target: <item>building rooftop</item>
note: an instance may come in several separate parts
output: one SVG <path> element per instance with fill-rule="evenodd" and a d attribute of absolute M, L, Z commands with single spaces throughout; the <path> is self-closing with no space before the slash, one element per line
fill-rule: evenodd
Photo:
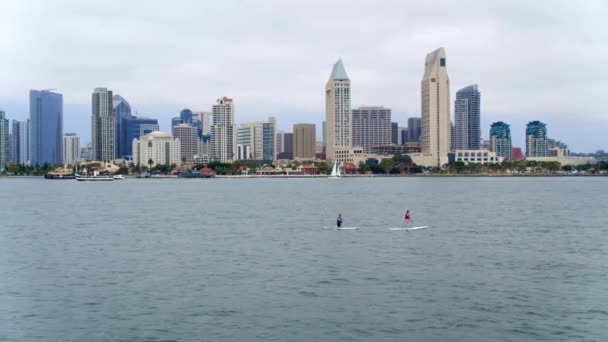
<path fill-rule="evenodd" d="M 343 64 L 341 59 L 339 59 L 334 65 L 332 71 L 330 78 L 330 79 L 335 80 L 349 80 L 348 76 L 347 75 Z"/>

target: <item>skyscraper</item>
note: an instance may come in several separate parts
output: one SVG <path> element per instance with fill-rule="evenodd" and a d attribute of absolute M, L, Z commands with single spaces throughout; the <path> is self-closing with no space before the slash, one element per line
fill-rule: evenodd
<path fill-rule="evenodd" d="M 30 120 L 28 119 L 24 121 L 19 121 L 13 120 L 12 123 L 11 148 L 11 158 L 12 162 L 17 164 L 26 165 L 30 164 Z"/>
<path fill-rule="evenodd" d="M 196 153 L 197 153 L 198 141 L 197 129 L 190 124 L 182 123 L 172 128 L 172 134 L 174 138 L 179 139 L 180 145 L 181 154 L 180 159 L 183 162 L 192 162 Z"/>
<path fill-rule="evenodd" d="M 210 131 L 210 127 L 212 120 L 212 113 L 208 112 L 197 112 L 192 115 L 192 119 L 200 121 L 201 130 L 203 135 L 209 135 Z"/>
<path fill-rule="evenodd" d="M 217 100 L 217 104 L 213 106 L 212 110 L 213 116 L 213 123 L 211 126 L 211 148 L 210 155 L 212 161 L 228 162 L 232 162 L 235 156 L 234 135 L 234 111 L 233 100 L 224 96 L 223 98 Z"/>
<path fill-rule="evenodd" d="M 421 118 L 416 117 L 412 117 L 408 119 L 408 136 L 407 141 L 412 142 L 419 142 L 421 137 Z"/>
<path fill-rule="evenodd" d="M 69 165 L 73 165 L 81 159 L 80 152 L 80 138 L 74 133 L 65 133 L 63 139 L 63 162 Z"/>
<path fill-rule="evenodd" d="M 276 150 L 275 153 L 278 154 L 284 152 L 284 139 L 283 141 L 284 136 L 284 132 L 281 130 L 282 131 L 277 131 L 275 139 L 276 146 Z"/>
<path fill-rule="evenodd" d="M 526 157 L 543 157 L 547 156 L 547 135 L 546 124 L 539 121 L 532 121 L 527 124 L 526 129 Z"/>
<path fill-rule="evenodd" d="M 238 156 L 238 159 L 244 159 L 263 160 L 267 161 L 276 159 L 275 150 L 276 149 L 275 142 L 276 138 L 275 129 L 275 119 L 272 117 L 265 122 L 258 121 L 240 124 L 237 129 L 237 147 L 241 146 L 241 152 Z"/>
<path fill-rule="evenodd" d="M 97 161 L 111 161 L 116 159 L 116 122 L 113 109 L 113 96 L 112 91 L 105 88 L 95 88 L 92 94 L 91 140 L 92 144 L 92 160 Z"/>
<path fill-rule="evenodd" d="M 326 135 L 325 139 L 326 145 L 326 158 L 334 161 L 336 148 L 347 147 L 352 147 L 351 130 L 351 112 L 350 108 L 351 104 L 350 81 L 341 60 L 338 60 L 334 65 L 329 79 L 326 84 L 325 92 L 326 114 Z"/>
<path fill-rule="evenodd" d="M 293 138 L 294 158 L 307 159 L 314 159 L 316 156 L 316 128 L 315 124 L 304 124 L 294 124 L 293 129 Z"/>
<path fill-rule="evenodd" d="M 481 132 L 480 123 L 480 93 L 477 85 L 471 85 L 460 90 L 456 93 L 455 110 L 454 149 L 461 150 L 476 150 L 480 149 Z"/>
<path fill-rule="evenodd" d="M 439 167 L 447 163 L 448 152 L 450 152 L 451 137 L 450 116 L 449 85 L 449 79 L 446 67 L 446 56 L 443 48 L 440 48 L 427 55 L 425 62 L 425 69 L 421 84 L 421 111 L 422 115 L 421 148 L 423 153 L 431 153 L 436 161 L 435 166 Z"/>
<path fill-rule="evenodd" d="M 398 123 L 396 122 L 391 122 L 391 139 L 390 143 L 395 145 L 398 144 L 399 138 L 399 130 Z"/>
<path fill-rule="evenodd" d="M 391 123 L 391 110 L 383 107 L 361 107 L 352 110 L 352 142 L 353 146 L 360 147 L 367 153 L 371 153 L 372 146 L 379 145 L 386 145 L 392 143 L 393 125 L 397 123 Z"/>
<path fill-rule="evenodd" d="M 283 152 L 293 155 L 292 156 L 293 159 L 294 147 L 294 134 L 292 133 L 285 133 L 283 137 L 284 150 Z"/>
<path fill-rule="evenodd" d="M 492 124 L 490 130 L 490 152 L 496 152 L 497 156 L 506 158 L 508 160 L 512 160 L 512 145 L 510 129 L 509 125 L 501 121 Z"/>
<path fill-rule="evenodd" d="M 9 120 L 5 118 L 5 112 L 0 109 L 0 170 L 4 169 L 9 163 L 11 158 L 11 154 L 9 134 Z"/>
<path fill-rule="evenodd" d="M 122 96 L 118 95 L 114 95 L 112 99 L 113 99 L 113 112 L 116 126 L 115 131 L 116 139 L 115 137 L 116 158 L 123 158 L 131 155 L 126 153 L 128 150 L 132 150 L 127 145 L 131 146 L 132 142 L 127 141 L 126 136 L 126 129 L 127 121 L 132 117 L 131 112 L 131 106 Z"/>
<path fill-rule="evenodd" d="M 131 158 L 133 154 L 132 148 L 134 139 L 138 139 L 143 136 L 152 132 L 159 131 L 158 120 L 149 118 L 141 117 L 137 117 L 131 116 L 126 120 L 124 128 L 125 140 L 125 146 L 123 158 Z"/>
<path fill-rule="evenodd" d="M 30 90 L 30 156 L 32 165 L 42 165 L 46 163 L 57 164 L 62 163 L 63 123 L 63 98 L 61 94 L 55 93 L 48 90 Z"/>

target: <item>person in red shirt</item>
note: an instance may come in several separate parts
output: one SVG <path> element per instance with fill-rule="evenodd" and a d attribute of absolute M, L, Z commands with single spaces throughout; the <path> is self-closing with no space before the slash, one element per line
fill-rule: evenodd
<path fill-rule="evenodd" d="M 409 225 L 411 217 L 409 209 L 408 209 L 405 214 L 405 218 L 404 216 L 405 222 L 405 228 L 407 229 Z"/>

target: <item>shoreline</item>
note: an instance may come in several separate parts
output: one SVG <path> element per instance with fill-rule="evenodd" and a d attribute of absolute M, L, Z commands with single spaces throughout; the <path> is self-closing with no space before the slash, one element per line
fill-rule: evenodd
<path fill-rule="evenodd" d="M 531 177 L 535 178 L 542 177 L 552 178 L 559 177 L 608 177 L 608 174 L 586 174 L 582 175 L 578 174 L 417 174 L 395 175 L 373 174 L 369 175 L 344 175 L 340 178 L 512 178 Z M 319 179 L 328 178 L 330 175 L 217 175 L 214 177 L 201 179 L 211 179 L 215 178 L 222 179 Z M 188 179 L 174 175 L 153 176 L 149 178 L 139 178 L 128 174 L 125 179 Z M 22 179 L 37 178 L 44 179 L 44 176 L 0 176 L 0 179 Z"/>

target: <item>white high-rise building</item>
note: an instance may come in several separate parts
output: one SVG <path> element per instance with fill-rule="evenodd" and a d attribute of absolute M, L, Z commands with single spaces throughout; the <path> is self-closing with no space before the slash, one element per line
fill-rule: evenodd
<path fill-rule="evenodd" d="M 105 88 L 95 88 L 92 97 L 92 129 L 91 133 L 92 151 L 91 159 L 95 161 L 110 161 L 116 159 L 116 119 L 113 110 L 113 96 L 112 91 Z"/>
<path fill-rule="evenodd" d="M 181 148 L 179 139 L 173 137 L 165 133 L 156 131 L 143 136 L 138 139 L 134 139 L 132 143 L 133 159 L 134 164 L 142 166 L 169 165 L 174 164 L 178 166 L 181 165 Z"/>
<path fill-rule="evenodd" d="M 440 48 L 427 55 L 425 63 L 425 69 L 421 84 L 421 110 L 422 114 L 421 147 L 423 153 L 432 154 L 434 159 L 433 166 L 440 167 L 448 162 L 448 153 L 450 152 L 451 138 L 450 110 L 449 79 L 446 67 L 446 56 L 443 48 Z"/>
<path fill-rule="evenodd" d="M 13 163 L 24 165 L 30 165 L 30 120 L 28 119 L 24 121 L 19 121 L 13 120 L 12 123 L 11 148 L 11 158 Z"/>
<path fill-rule="evenodd" d="M 182 123 L 177 125 L 172 128 L 172 133 L 175 138 L 179 139 L 181 147 L 181 162 L 191 162 L 193 161 L 198 149 L 198 142 L 197 129 L 191 125 Z"/>
<path fill-rule="evenodd" d="M 210 132 L 211 138 L 211 150 L 210 152 L 212 161 L 227 162 L 234 162 L 236 150 L 235 146 L 234 123 L 234 111 L 233 100 L 224 96 L 223 98 L 217 100 L 217 104 L 213 106 L 212 112 L 213 114 L 212 123 Z"/>
<path fill-rule="evenodd" d="M 325 139 L 326 145 L 326 159 L 331 160 L 335 160 L 335 153 L 336 149 L 345 148 L 350 148 L 352 144 L 351 132 L 352 128 L 351 119 L 351 105 L 350 82 L 342 62 L 343 61 L 339 60 L 334 64 L 330 78 L 326 84 L 325 92 L 326 114 L 326 135 Z"/>
<path fill-rule="evenodd" d="M 362 147 L 365 153 L 372 153 L 372 146 L 391 144 L 392 135 L 391 118 L 391 109 L 380 107 L 362 107 L 352 110 L 352 140 L 353 146 Z"/>
<path fill-rule="evenodd" d="M 80 138 L 74 133 L 65 133 L 63 137 L 63 160 L 64 164 L 73 165 L 81 159 L 80 152 Z"/>

